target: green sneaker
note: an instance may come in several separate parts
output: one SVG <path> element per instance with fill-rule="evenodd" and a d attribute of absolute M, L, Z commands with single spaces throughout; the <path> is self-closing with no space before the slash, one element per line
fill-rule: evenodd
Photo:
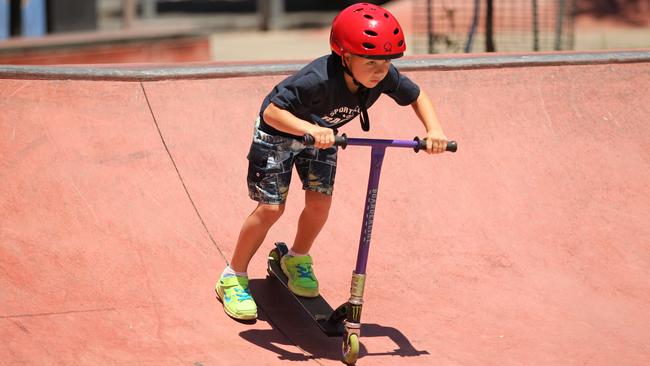
<path fill-rule="evenodd" d="M 310 255 L 293 257 L 284 255 L 281 259 L 281 267 L 284 273 L 289 278 L 288 285 L 289 289 L 295 294 L 304 297 L 315 297 L 319 296 L 319 285 L 312 268 L 312 259 Z"/>
<path fill-rule="evenodd" d="M 222 303 L 225 311 L 228 315 L 236 319 L 244 320 L 257 319 L 257 306 L 250 293 L 247 277 L 233 276 L 227 276 L 221 278 L 217 283 L 215 289 L 218 297 Z"/>

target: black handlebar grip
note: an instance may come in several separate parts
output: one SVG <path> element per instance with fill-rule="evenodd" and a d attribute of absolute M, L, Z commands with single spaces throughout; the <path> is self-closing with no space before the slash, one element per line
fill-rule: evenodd
<path fill-rule="evenodd" d="M 454 153 L 457 151 L 457 142 L 455 141 L 448 141 L 446 149 L 446 151 Z"/>
<path fill-rule="evenodd" d="M 335 140 L 334 145 L 342 147 L 344 150 L 347 146 L 347 136 L 348 135 L 345 134 L 341 135 L 335 135 Z M 312 146 L 315 144 L 315 140 L 313 136 L 309 134 L 305 134 L 304 136 L 303 134 L 303 144 L 308 146 Z"/>
<path fill-rule="evenodd" d="M 304 134 L 303 137 L 303 144 L 307 146 L 312 146 L 315 144 L 315 140 L 313 136 L 309 134 Z"/>
<path fill-rule="evenodd" d="M 420 139 L 419 137 L 415 137 L 414 139 L 418 144 L 414 149 L 414 150 L 417 154 L 420 150 L 426 150 L 426 139 Z M 447 144 L 446 151 L 449 152 L 456 152 L 457 150 L 457 142 L 455 141 L 448 141 Z"/>

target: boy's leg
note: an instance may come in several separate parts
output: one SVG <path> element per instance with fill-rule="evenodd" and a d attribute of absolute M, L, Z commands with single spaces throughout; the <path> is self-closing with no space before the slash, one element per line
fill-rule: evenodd
<path fill-rule="evenodd" d="M 336 169 L 337 148 L 321 149 L 308 148 L 304 150 L 296 160 L 296 166 L 305 190 L 305 206 L 299 219 L 295 240 L 289 255 L 282 257 L 281 264 L 283 271 L 289 278 L 289 287 L 295 294 L 306 297 L 315 297 L 319 295 L 319 285 L 313 271 L 312 258 L 308 253 L 328 218 Z"/>
<path fill-rule="evenodd" d="M 272 205 L 260 203 L 252 213 L 247 218 L 242 226 L 232 259 L 230 265 L 233 270 L 237 272 L 246 272 L 250 261 L 261 245 L 271 227 L 281 216 L 284 211 L 285 205 Z"/>
<path fill-rule="evenodd" d="M 319 295 L 319 285 L 312 268 L 312 257 L 308 255 L 310 248 L 326 222 L 331 204 L 331 197 L 324 194 L 312 191 L 306 191 L 305 202 L 305 207 L 300 216 L 295 240 L 289 255 L 285 255 L 281 260 L 281 267 L 289 279 L 289 287 L 291 291 L 298 295 L 306 297 L 315 297 Z"/>
<path fill-rule="evenodd" d="M 254 130 L 254 135 L 247 158 L 249 162 L 247 180 L 250 198 L 258 202 L 256 209 L 247 217 L 242 226 L 231 262 L 222 275 L 216 286 L 217 293 L 222 300 L 225 312 L 234 318 L 243 319 L 254 319 L 257 315 L 257 308 L 248 288 L 248 277 L 246 273 L 250 261 L 263 242 L 270 228 L 279 218 L 283 212 L 290 182 L 293 163 L 293 155 L 291 147 L 295 144 L 294 140 L 286 137 L 270 135 L 265 133 L 259 129 L 259 117 Z"/>
<path fill-rule="evenodd" d="M 305 193 L 305 206 L 299 218 L 297 232 L 291 250 L 298 254 L 308 254 L 316 238 L 324 226 L 328 218 L 330 207 L 331 207 L 332 197 L 321 193 L 307 190 Z"/>
<path fill-rule="evenodd" d="M 271 226 L 277 221 L 284 211 L 284 205 L 258 204 L 257 208 L 249 216 L 243 224 L 230 266 L 231 271 L 224 271 L 215 288 L 218 296 L 222 302 L 226 313 L 235 319 L 255 319 L 257 315 L 257 307 L 250 293 L 248 285 L 248 278 L 245 273 L 252 257 L 259 248 Z M 241 273 L 242 275 L 232 274 L 232 271 Z"/>
<path fill-rule="evenodd" d="M 292 249 L 296 254 L 308 254 L 311 247 L 327 220 L 331 204 L 336 171 L 337 157 L 338 148 L 333 147 L 325 149 L 307 148 L 299 154 L 296 160 L 296 166 L 305 191 L 305 206 L 299 219 L 297 232 Z"/>
<path fill-rule="evenodd" d="M 249 161 L 247 181 L 250 198 L 258 202 L 258 206 L 247 218 L 242 226 L 230 266 L 235 272 L 246 272 L 249 262 L 261 245 L 270 228 L 279 218 L 283 213 L 290 183 L 293 163 L 290 147 L 294 140 L 280 136 L 271 136 L 258 129 L 259 119 L 255 128 L 254 138 L 247 157 Z"/>

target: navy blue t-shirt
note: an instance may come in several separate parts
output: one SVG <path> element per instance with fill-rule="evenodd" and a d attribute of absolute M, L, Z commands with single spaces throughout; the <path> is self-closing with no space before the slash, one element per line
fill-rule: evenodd
<path fill-rule="evenodd" d="M 327 124 L 323 127 L 333 127 L 354 119 L 360 112 L 358 96 L 349 91 L 344 80 L 344 71 L 339 57 L 335 55 L 328 55 L 316 59 L 291 76 L 279 83 L 265 98 L 260 109 L 260 129 L 267 133 L 275 135 L 293 136 L 277 130 L 264 122 L 262 114 L 271 102 L 280 108 L 289 111 L 297 117 L 313 123 L 312 114 L 318 116 Z M 402 106 L 411 104 L 417 99 L 420 93 L 419 87 L 408 78 L 401 73 L 391 64 L 387 76 L 368 92 L 366 108 L 372 106 L 382 93 L 386 94 Z"/>

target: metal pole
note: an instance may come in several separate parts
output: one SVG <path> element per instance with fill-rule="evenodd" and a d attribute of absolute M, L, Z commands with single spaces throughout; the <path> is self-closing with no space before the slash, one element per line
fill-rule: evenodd
<path fill-rule="evenodd" d="M 561 45 L 563 30 L 563 26 L 565 10 L 565 0 L 559 0 L 556 28 L 555 47 L 556 52 L 562 49 Z"/>
<path fill-rule="evenodd" d="M 157 13 L 157 10 L 156 5 L 157 1 L 155 0 L 142 0 L 143 4 L 142 3 L 143 9 L 143 17 L 147 19 L 151 19 L 156 17 Z"/>
<path fill-rule="evenodd" d="M 471 51 L 474 37 L 478 24 L 480 13 L 480 0 L 474 0 L 474 13 L 469 33 L 467 38 L 467 42 L 465 48 L 465 53 L 470 53 Z"/>
<path fill-rule="evenodd" d="M 569 6 L 568 4 L 569 10 L 568 9 L 569 19 L 569 31 L 568 37 L 569 37 L 567 49 L 572 50 L 575 48 L 575 27 L 576 1 L 574 0 L 569 0 Z"/>
<path fill-rule="evenodd" d="M 486 19 L 486 52 L 495 52 L 495 46 L 493 36 L 493 21 L 494 17 L 493 10 L 493 0 L 487 0 Z"/>
<path fill-rule="evenodd" d="M 133 27 L 136 11 L 136 0 L 122 0 L 123 25 L 122 26 L 123 29 L 129 29 Z"/>
<path fill-rule="evenodd" d="M 259 30 L 264 31 L 268 31 L 270 28 L 269 22 L 270 14 L 269 0 L 257 0 L 256 4 L 259 21 Z"/>
<path fill-rule="evenodd" d="M 284 28 L 285 19 L 284 16 L 284 0 L 257 0 L 257 9 L 260 19 L 260 30 L 265 31 Z"/>
<path fill-rule="evenodd" d="M 271 4 L 270 5 L 270 23 L 271 29 L 280 29 L 285 27 L 285 19 L 284 15 L 285 5 L 285 0 L 270 0 Z"/>
<path fill-rule="evenodd" d="M 538 4 L 537 0 L 532 0 L 532 19 L 533 25 L 532 23 L 533 31 L 533 51 L 539 51 L 539 36 L 538 13 Z"/>
<path fill-rule="evenodd" d="M 433 0 L 427 0 L 427 32 L 428 52 L 429 54 L 433 54 L 435 52 L 434 47 L 434 36 L 433 27 L 434 27 L 432 18 L 433 10 Z"/>

